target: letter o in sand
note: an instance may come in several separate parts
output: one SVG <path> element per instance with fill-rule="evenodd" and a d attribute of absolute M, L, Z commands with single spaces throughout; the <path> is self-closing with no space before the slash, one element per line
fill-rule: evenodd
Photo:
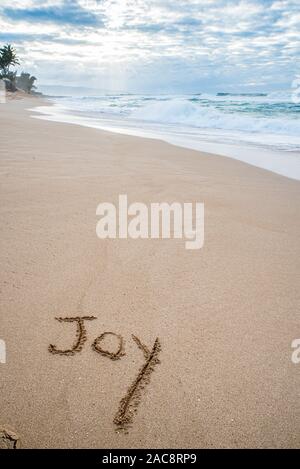
<path fill-rule="evenodd" d="M 113 360 L 117 360 L 124 356 L 125 354 L 123 350 L 124 341 L 121 335 L 111 332 L 105 332 L 95 339 L 92 345 L 93 350 L 94 350 L 98 353 L 107 357 Z M 112 352 L 108 350 L 104 350 L 100 345 L 101 341 L 108 336 L 113 336 L 117 338 L 119 343 L 118 349 L 117 352 Z"/>

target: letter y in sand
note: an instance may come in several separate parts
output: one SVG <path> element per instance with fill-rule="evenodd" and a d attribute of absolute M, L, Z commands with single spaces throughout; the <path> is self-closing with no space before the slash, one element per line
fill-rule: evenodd
<path fill-rule="evenodd" d="M 126 395 L 121 399 L 117 413 L 114 419 L 115 424 L 119 430 L 126 430 L 132 422 L 133 418 L 141 399 L 142 391 L 149 382 L 150 380 L 150 376 L 155 366 L 161 362 L 158 357 L 161 347 L 158 337 L 155 341 L 151 352 L 136 336 L 132 335 L 133 340 L 142 351 L 145 358 L 145 362 L 134 381 L 128 389 Z"/>

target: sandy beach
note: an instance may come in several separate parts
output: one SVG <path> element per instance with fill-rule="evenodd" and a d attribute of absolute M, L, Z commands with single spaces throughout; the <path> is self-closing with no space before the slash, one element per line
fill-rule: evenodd
<path fill-rule="evenodd" d="M 22 448 L 177 448 L 300 447 L 300 365 L 293 364 L 291 342 L 300 336 L 299 308 L 300 236 L 300 183 L 232 159 L 176 147 L 160 141 L 115 134 L 95 129 L 31 118 L 36 113 L 27 110 L 41 104 L 37 98 L 13 100 L 0 105 L 1 146 L 0 150 L 1 210 L 0 338 L 6 342 L 7 363 L 0 365 L 0 426 L 17 433 Z M 99 240 L 96 235 L 96 207 L 101 202 L 117 202 L 119 194 L 127 194 L 130 202 L 205 202 L 205 240 L 203 249 L 191 251 L 185 249 L 183 240 L 135 240 L 131 239 Z M 151 351 L 157 337 L 161 347 L 149 382 L 141 392 L 137 411 L 127 432 L 117 431 L 114 421 L 122 399 L 143 365 L 147 354 L 133 338 L 132 333 Z M 61 349 L 69 348 L 75 340 L 76 323 L 58 322 L 55 317 L 97 317 L 85 322 L 86 340 L 77 354 L 65 356 L 48 352 L 50 343 Z M 123 348 L 118 360 L 95 352 L 91 345 L 103 332 L 112 332 L 122 337 Z M 103 338 L 102 346 L 116 351 L 116 335 Z"/>

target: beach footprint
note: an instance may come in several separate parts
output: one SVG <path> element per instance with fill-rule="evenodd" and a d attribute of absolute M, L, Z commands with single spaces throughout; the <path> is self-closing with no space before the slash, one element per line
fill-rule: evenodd
<path fill-rule="evenodd" d="M 2 427 L 0 427 L 0 449 L 16 449 L 20 448 L 20 439 L 18 435 L 14 432 L 9 429 Z"/>

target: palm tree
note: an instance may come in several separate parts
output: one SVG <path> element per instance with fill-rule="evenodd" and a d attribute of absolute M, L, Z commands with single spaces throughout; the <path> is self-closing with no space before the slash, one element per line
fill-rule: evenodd
<path fill-rule="evenodd" d="M 2 78 L 5 77 L 9 78 L 10 72 L 10 66 L 13 66 L 19 64 L 19 60 L 16 54 L 16 52 L 14 48 L 9 44 L 7 44 L 0 48 L 0 64 L 1 74 Z"/>

